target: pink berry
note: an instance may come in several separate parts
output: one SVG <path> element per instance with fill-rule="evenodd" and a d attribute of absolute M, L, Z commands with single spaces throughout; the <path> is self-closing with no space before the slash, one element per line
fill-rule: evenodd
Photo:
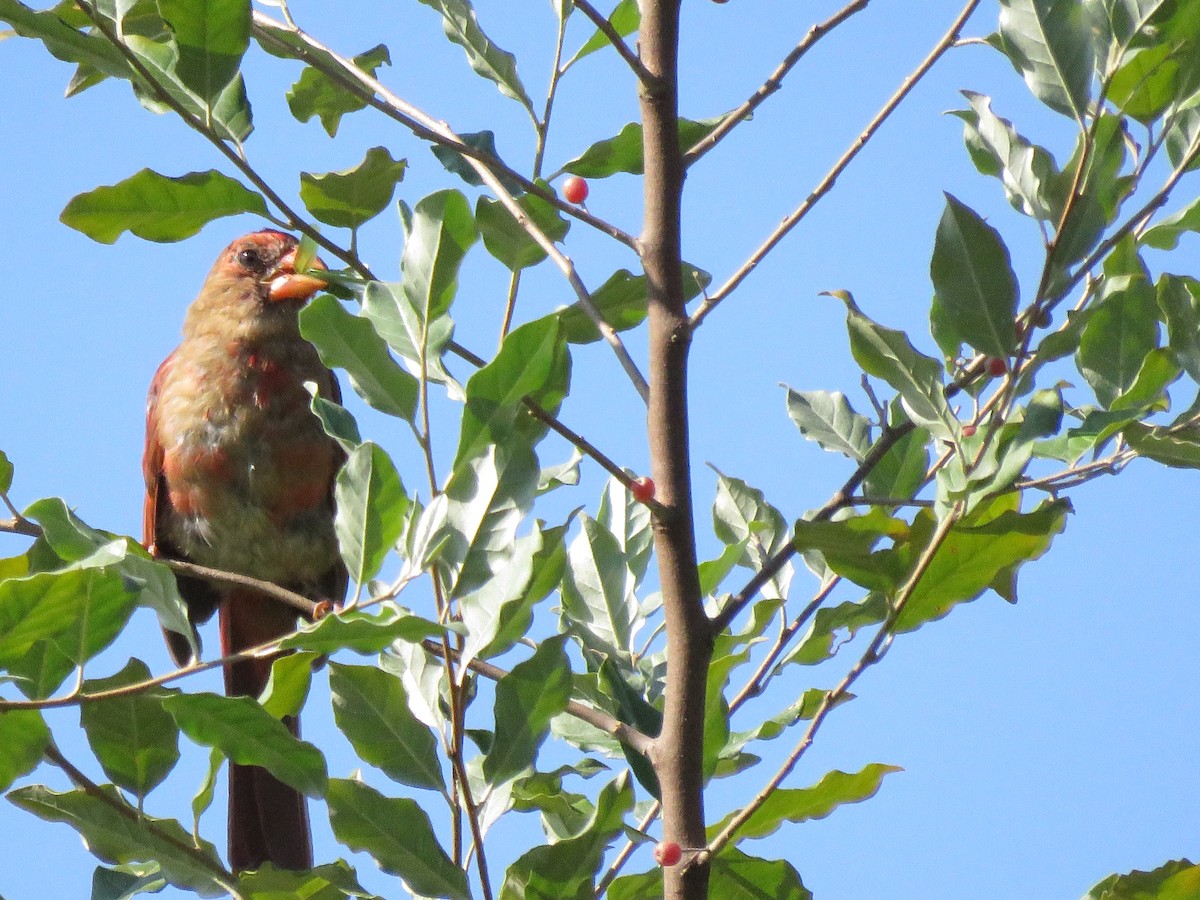
<path fill-rule="evenodd" d="M 644 476 L 633 481 L 630 487 L 631 492 L 634 498 L 639 502 L 645 504 L 649 502 L 654 498 L 656 487 L 653 479 L 648 476 Z"/>
<path fill-rule="evenodd" d="M 990 376 L 997 377 L 1004 375 L 1008 370 L 1008 364 L 1005 359 L 997 357 L 990 357 L 986 362 L 986 371 Z"/>
<path fill-rule="evenodd" d="M 682 850 L 679 844 L 673 841 L 665 841 L 656 845 L 654 852 L 655 859 L 662 867 L 670 867 L 679 863 L 682 857 Z"/>
<path fill-rule="evenodd" d="M 967 424 L 962 427 L 962 435 L 969 438 L 975 435 L 977 431 L 977 427 L 973 424 Z"/>
<path fill-rule="evenodd" d="M 565 199 L 569 202 L 575 204 L 583 203 L 587 198 L 589 194 L 589 186 L 585 179 L 577 176 L 572 176 L 564 182 L 562 192 Z"/>

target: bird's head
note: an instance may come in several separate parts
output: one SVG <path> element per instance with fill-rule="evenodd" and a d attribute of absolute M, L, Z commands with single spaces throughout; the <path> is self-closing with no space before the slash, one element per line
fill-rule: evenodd
<path fill-rule="evenodd" d="M 327 268 L 319 259 L 314 258 L 305 273 L 295 271 L 298 243 L 294 236 L 275 230 L 262 230 L 238 238 L 221 252 L 189 312 L 185 333 L 193 334 L 204 332 L 226 335 L 263 329 L 274 331 L 281 327 L 289 331 L 295 328 L 296 310 L 309 298 L 324 286 L 326 282 L 308 272 Z"/>
<path fill-rule="evenodd" d="M 296 273 L 295 267 L 298 243 L 292 235 L 273 230 L 262 230 L 244 236 L 231 243 L 221 254 L 212 273 L 243 284 L 253 284 L 259 299 L 275 302 L 306 300 L 324 286 L 324 281 L 309 274 Z M 326 269 L 319 259 L 313 258 L 310 269 Z"/>

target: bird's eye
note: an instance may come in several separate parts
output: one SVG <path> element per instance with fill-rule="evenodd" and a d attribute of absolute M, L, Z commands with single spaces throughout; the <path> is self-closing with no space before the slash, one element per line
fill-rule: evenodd
<path fill-rule="evenodd" d="M 262 258 L 257 250 L 252 248 L 247 248 L 239 251 L 236 258 L 241 265 L 250 270 L 256 270 L 262 268 L 263 264 Z"/>

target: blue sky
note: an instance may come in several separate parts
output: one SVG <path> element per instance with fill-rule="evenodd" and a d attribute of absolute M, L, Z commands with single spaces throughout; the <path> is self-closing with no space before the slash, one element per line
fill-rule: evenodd
<path fill-rule="evenodd" d="M 1048 556 L 1024 569 L 1016 607 L 990 594 L 897 641 L 887 659 L 855 685 L 856 700 L 835 712 L 787 786 L 806 787 L 832 768 L 854 771 L 873 761 L 902 766 L 873 799 L 742 849 L 789 858 L 821 900 L 1077 897 L 1103 876 L 1194 854 L 1194 812 L 1200 802 L 1196 573 L 1198 474 L 1138 461 L 1116 478 L 1099 479 L 1072 494 L 1076 511 Z M 159 246 L 126 236 L 111 246 L 97 244 L 57 222 L 70 197 L 148 167 L 170 175 L 222 166 L 216 152 L 176 120 L 142 111 L 126 84 L 106 83 L 68 101 L 61 97 L 71 70 L 31 41 L 0 41 L 0 238 L 5 276 L 0 292 L 0 346 L 6 369 L 0 397 L 0 447 L 16 465 L 15 503 L 61 495 L 93 526 L 137 535 L 140 530 L 144 393 L 157 364 L 174 346 L 184 311 L 220 248 L 258 221 L 221 219 L 187 242 Z M 1007 206 L 997 181 L 976 174 L 962 146 L 960 122 L 942 113 L 963 106 L 961 88 L 993 95 L 995 109 L 1063 161 L 1073 138 L 1065 120 L 1036 103 L 1004 59 L 984 46 L 953 50 L 838 181 L 837 187 L 697 333 L 691 378 L 696 494 L 702 557 L 719 552 L 707 522 L 715 481 L 707 462 L 762 489 L 789 520 L 822 503 L 849 473 L 849 462 L 804 441 L 785 414 L 781 381 L 799 389 L 842 390 L 867 409 L 846 344 L 842 306 L 817 292 L 846 287 L 875 319 L 905 330 L 928 353 L 929 254 L 947 190 L 986 216 L 1008 241 L 1025 296 L 1036 287 L 1038 233 Z M 684 256 L 722 281 L 805 196 L 957 14 L 958 3 L 928 0 L 920 4 L 875 4 L 814 50 L 756 115 L 688 175 Z M 301 23 L 343 53 L 360 53 L 382 40 L 393 54 L 380 76 L 394 91 L 462 132 L 493 128 L 501 154 L 520 169 L 532 157 L 532 133 L 518 106 L 471 73 L 432 10 L 416 3 L 344 4 L 296 1 L 292 10 Z M 749 96 L 808 28 L 837 5 L 776 0 L 686 1 L 681 109 L 689 119 L 717 115 Z M 411 161 L 398 195 L 411 204 L 433 189 L 456 185 L 419 141 L 370 112 L 346 118 L 337 140 L 291 118 L 281 97 L 298 70 L 253 48 L 246 63 L 257 128 L 247 147 L 252 162 L 294 201 L 301 169 L 320 172 L 354 165 L 375 144 Z M 0 803 L 8 864 L 0 869 L 0 895 L 9 899 L 87 896 L 94 862 L 74 833 Z M 635 471 L 648 468 L 640 404 L 610 353 L 598 343 L 578 350 L 564 420 Z M 632 81 L 609 54 L 596 54 L 564 80 L 547 157 L 549 172 L 637 116 Z M 549 3 L 477 0 L 480 20 L 497 43 L 518 55 L 523 80 L 537 104 L 549 69 L 553 19 Z M 503 303 L 504 272 L 477 246 L 464 269 L 455 313 L 460 341 L 483 352 L 494 346 Z M 135 654 L 159 672 L 169 665 L 152 616 L 140 612 L 128 634 L 89 668 L 88 676 L 109 675 Z M 636 260 L 576 222 L 565 244 L 589 287 Z M 588 207 L 630 231 L 638 230 L 640 184 L 629 175 L 593 183 Z M 530 318 L 573 299 L 562 277 L 545 265 L 525 279 L 519 317 Z M 362 255 L 385 278 L 397 278 L 399 228 L 387 211 L 363 234 Z M 192 751 L 185 767 L 149 801 L 152 812 L 184 816 L 206 755 Z M 419 481 L 412 442 L 395 424 L 363 415 L 364 432 L 391 449 L 407 481 Z M 318 689 L 306 713 L 306 737 L 329 748 L 332 775 L 350 771 Z M 795 675 L 797 690 L 836 683 L 849 659 Z M 562 503 L 595 511 L 601 479 L 593 470 Z M 386 897 L 401 896 L 399 883 L 358 860 L 363 882 Z M 745 798 L 718 784 L 708 798 L 713 820 Z M 996 6 L 985 2 L 966 31 L 980 37 L 995 28 Z M 317 809 L 317 857 L 328 860 L 338 852 Z M 1170 264 L 1179 274 L 1197 246 L 1187 238 Z M 566 45 L 578 46 L 593 30 L 573 20 Z M 209 836 L 220 840 L 224 813 L 214 809 L 207 820 Z M 792 593 L 802 601 L 816 584 L 799 572 Z M 0 553 L 21 553 L 24 541 L 0 535 Z M 448 455 L 456 438 L 447 416 L 439 446 Z M 1195 196 L 1198 183 L 1185 180 L 1172 208 Z M 645 334 L 635 331 L 628 343 L 641 359 Z M 86 749 L 64 740 L 64 753 L 81 760 Z M 64 788 L 53 771 L 38 777 Z M 77 723 L 72 710 L 52 721 Z"/>

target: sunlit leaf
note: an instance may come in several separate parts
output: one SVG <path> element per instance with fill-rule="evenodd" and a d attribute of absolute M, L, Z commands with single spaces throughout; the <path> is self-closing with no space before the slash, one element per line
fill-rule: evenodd
<path fill-rule="evenodd" d="M 387 452 L 373 442 L 365 442 L 353 450 L 338 473 L 335 486 L 336 515 L 335 526 L 339 547 L 355 584 L 363 585 L 377 574 L 400 535 L 409 501 L 399 474 Z"/>
<path fill-rule="evenodd" d="M 482 30 L 474 10 L 469 0 L 419 0 L 424 4 L 440 12 L 443 18 L 443 29 L 448 39 L 461 46 L 465 50 L 469 64 L 476 73 L 494 82 L 503 94 L 519 101 L 532 113 L 532 104 L 518 76 L 515 57 L 494 44 Z"/>
<path fill-rule="evenodd" d="M 92 749 L 108 777 L 121 787 L 141 797 L 163 781 L 179 759 L 178 739 L 180 730 L 162 705 L 163 698 L 179 692 L 173 689 L 155 688 L 80 704 L 80 720 Z M 86 680 L 83 685 L 84 695 L 94 695 L 108 690 L 148 682 L 152 676 L 147 666 L 139 660 L 132 658 L 121 671 L 107 678 Z"/>
<path fill-rule="evenodd" d="M 368 851 L 384 871 L 402 878 L 411 890 L 422 895 L 467 900 L 471 897 L 465 873 L 449 859 L 438 842 L 427 814 L 411 799 L 386 797 L 367 785 L 355 780 L 333 779 L 329 781 L 328 798 L 330 823 L 338 840 L 354 851 Z"/>
<path fill-rule="evenodd" d="M 80 789 L 59 793 L 39 784 L 11 791 L 6 797 L 17 806 L 47 821 L 68 823 L 79 832 L 94 855 L 111 864 L 154 861 L 161 865 L 163 874 L 172 884 L 194 892 L 203 897 L 226 896 L 228 891 L 217 875 L 222 869 L 213 846 L 204 840 L 194 847 L 192 839 L 175 820 L 150 817 L 130 806 L 116 788 L 110 785 L 101 785 L 97 795 Z"/>
<path fill-rule="evenodd" d="M 362 760 L 378 767 L 398 783 L 437 790 L 443 789 L 444 781 L 438 759 L 437 742 L 432 731 L 415 717 L 410 710 L 404 685 L 400 679 L 378 667 L 351 666 L 330 663 L 330 683 L 335 720 L 339 728 L 351 742 Z"/>
<path fill-rule="evenodd" d="M 305 68 L 287 94 L 289 108 L 296 119 L 305 123 L 316 115 L 331 138 L 335 136 L 343 116 L 366 107 L 367 101 L 344 87 L 341 83 L 332 79 L 321 69 L 310 66 Z M 391 64 L 389 49 L 383 43 L 353 58 L 352 62 L 361 71 L 373 76 L 381 64 Z"/>
<path fill-rule="evenodd" d="M 193 236 L 212 220 L 249 212 L 266 217 L 267 211 L 263 197 L 240 183 L 217 171 L 195 172 L 179 177 L 164 176 L 149 169 L 145 169 L 113 186 L 101 187 L 74 197 L 59 216 L 63 223 L 102 243 L 113 243 L 125 231 L 147 240 L 158 242 L 175 242 Z"/>
<path fill-rule="evenodd" d="M 1015 318 L 1018 301 L 1017 283 L 1008 251 L 999 234 L 975 212 L 947 193 L 947 203 L 938 227 L 929 271 L 936 291 L 935 303 L 939 304 L 955 333 L 978 352 L 1001 358 L 1011 357 L 1016 341 Z"/>
<path fill-rule="evenodd" d="M 350 169 L 318 175 L 305 172 L 301 173 L 300 195 L 307 209 L 319 220 L 333 226 L 355 229 L 383 211 L 390 203 L 396 186 L 403 178 L 407 165 L 406 160 L 395 160 L 385 147 L 373 147 L 367 151 L 363 161 Z"/>

